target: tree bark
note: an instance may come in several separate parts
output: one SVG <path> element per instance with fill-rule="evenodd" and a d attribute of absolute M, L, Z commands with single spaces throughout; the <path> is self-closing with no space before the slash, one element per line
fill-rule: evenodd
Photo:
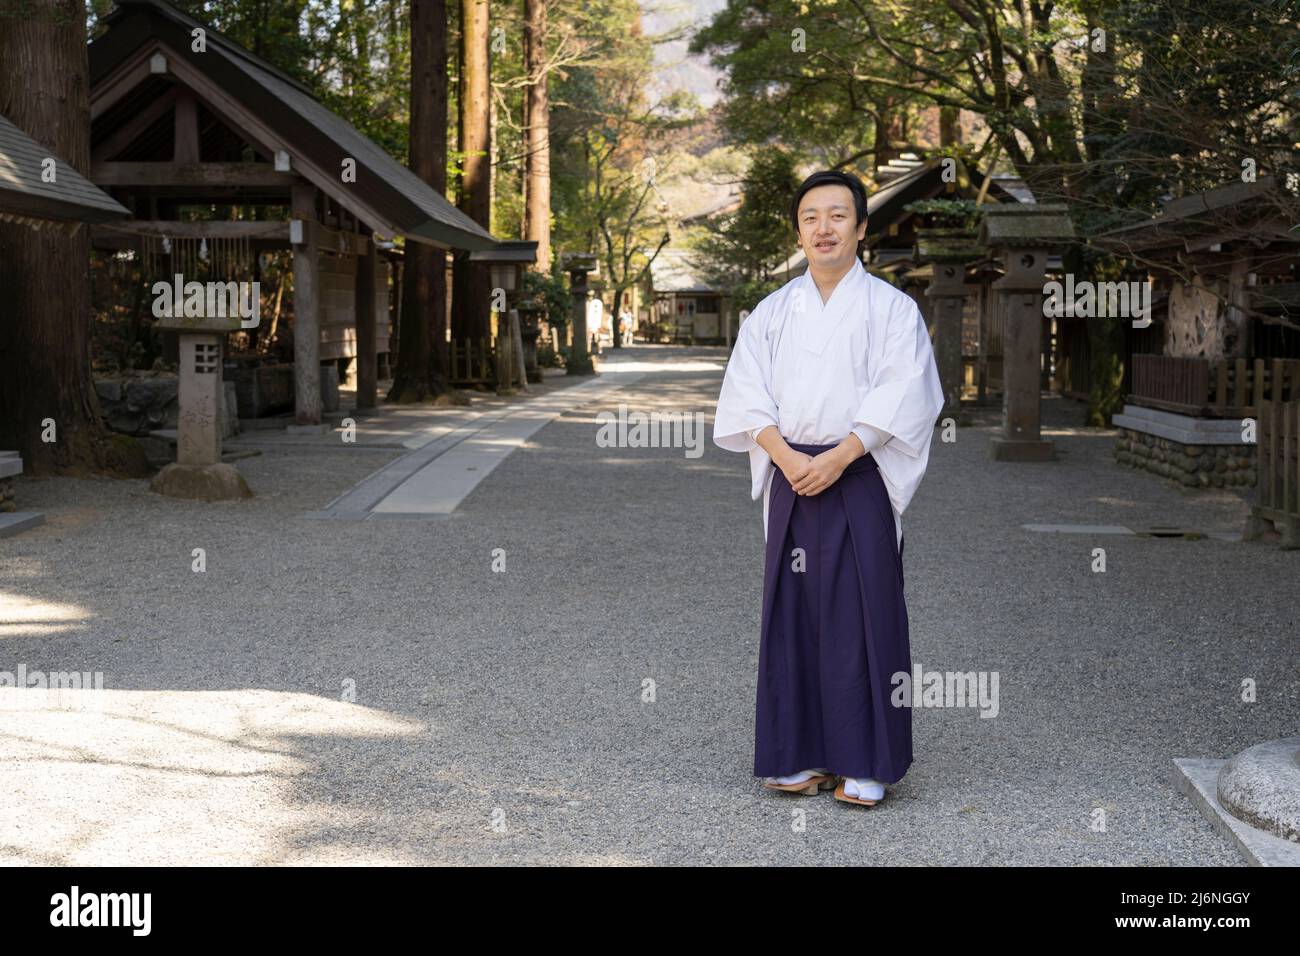
<path fill-rule="evenodd" d="M 525 210 L 524 239 L 538 241 L 536 270 L 548 275 L 551 265 L 548 77 L 545 71 L 545 54 L 547 30 L 546 0 L 525 0 L 525 24 L 524 35 L 525 69 L 531 83 L 525 91 L 525 127 L 526 131 L 525 184 L 526 205 Z"/>
<path fill-rule="evenodd" d="M 410 240 L 405 245 L 398 361 L 388 399 L 395 402 L 420 402 L 448 391 L 446 341 L 446 286 L 444 250 Z M 445 0 L 411 0 L 411 72 L 409 164 L 413 172 L 440 193 L 446 193 L 447 115 L 447 13 Z"/>
<path fill-rule="evenodd" d="M 19 450 L 28 473 L 132 472 L 102 423 L 91 371 L 91 307 L 89 261 L 89 228 L 84 224 L 32 228 L 23 224 L 0 222 L 0 403 L 0 448 Z M 0 25 L 0 113 L 56 157 L 84 176 L 89 175 L 90 153 L 89 83 L 84 5 L 78 0 L 31 0 L 22 16 L 7 17 Z M 54 421 L 54 442 L 42 441 L 46 420 Z"/>
<path fill-rule="evenodd" d="M 961 136 L 959 108 L 951 106 L 939 106 L 939 131 L 941 147 L 948 147 L 960 145 Z"/>
<path fill-rule="evenodd" d="M 461 210 L 486 229 L 490 228 L 491 198 L 490 190 L 489 27 L 489 0 L 462 0 L 462 39 L 459 107 L 460 150 L 463 155 L 463 170 L 459 200 Z M 480 339 L 489 336 L 488 316 L 491 304 L 491 289 L 486 265 L 470 262 L 467 254 L 458 254 L 454 260 L 452 332 L 455 339 Z"/>

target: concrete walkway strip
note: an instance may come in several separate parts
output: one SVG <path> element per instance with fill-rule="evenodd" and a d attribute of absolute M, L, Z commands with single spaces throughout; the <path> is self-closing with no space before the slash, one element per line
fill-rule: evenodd
<path fill-rule="evenodd" d="M 616 389 L 641 379 L 646 372 L 620 372 L 616 366 L 601 377 L 524 402 L 489 411 L 473 412 L 432 428 L 402 443 L 414 450 L 372 474 L 322 509 L 306 516 L 334 520 L 365 520 L 372 518 L 448 516 L 499 463 L 549 422 Z"/>
<path fill-rule="evenodd" d="M 1025 524 L 1021 527 L 1031 531 L 1053 533 L 1104 534 L 1134 535 L 1134 533 L 1130 528 L 1118 525 L 1059 524 Z"/>
<path fill-rule="evenodd" d="M 44 514 L 40 512 L 25 512 L 0 513 L 0 538 L 17 535 L 21 532 L 38 526 L 44 523 L 45 519 Z"/>
<path fill-rule="evenodd" d="M 461 418 L 445 427 L 436 437 L 431 435 L 420 442 L 417 448 L 374 472 L 342 495 L 330 502 L 321 511 L 308 513 L 309 517 L 349 520 L 361 520 L 368 516 L 372 508 L 427 464 L 456 444 L 487 424 L 482 412 L 473 416 Z"/>
<path fill-rule="evenodd" d="M 1119 525 L 1061 524 L 1022 524 L 1022 529 L 1036 532 L 1099 535 L 1120 535 L 1165 538 L 1207 538 L 1231 542 L 1240 541 L 1242 536 L 1241 532 L 1225 531 L 1200 531 L 1195 529 L 1154 526 L 1135 529 Z"/>

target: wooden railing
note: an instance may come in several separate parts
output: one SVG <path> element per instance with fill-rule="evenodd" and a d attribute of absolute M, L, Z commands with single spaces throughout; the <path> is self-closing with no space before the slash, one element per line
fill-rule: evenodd
<path fill-rule="evenodd" d="M 1263 521 L 1273 521 L 1278 527 L 1282 535 L 1281 546 L 1288 549 L 1300 548 L 1300 400 L 1287 402 L 1262 400 L 1257 408 L 1257 496 L 1246 538 L 1257 537 Z"/>
<path fill-rule="evenodd" d="M 1245 538 L 1258 538 L 1270 521 L 1280 530 L 1282 548 L 1300 548 L 1300 359 L 1234 359 L 1217 361 L 1134 354 L 1131 403 L 1206 418 L 1256 420 L 1256 496 Z"/>
<path fill-rule="evenodd" d="M 1132 356 L 1132 390 L 1127 399 L 1132 404 L 1199 417 L 1214 418 L 1249 418 L 1262 401 L 1300 401 L 1300 359 L 1226 359 L 1213 362 L 1203 359 L 1136 354 Z"/>
<path fill-rule="evenodd" d="M 474 339 L 452 340 L 449 344 L 449 359 L 450 363 L 449 378 L 453 386 L 492 385 L 496 382 L 495 361 L 495 353 L 492 339 L 486 337 Z"/>

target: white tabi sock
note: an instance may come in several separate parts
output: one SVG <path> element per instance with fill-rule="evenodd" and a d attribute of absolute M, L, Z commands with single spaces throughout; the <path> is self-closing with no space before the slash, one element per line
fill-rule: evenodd
<path fill-rule="evenodd" d="M 815 776 L 825 775 L 828 771 L 824 768 L 801 771 L 795 774 L 778 777 L 768 777 L 764 778 L 765 782 L 781 785 L 786 785 L 798 783 L 806 781 Z"/>
<path fill-rule="evenodd" d="M 859 778 L 845 777 L 845 795 L 868 800 L 882 800 L 884 795 L 884 784 L 872 778 Z"/>

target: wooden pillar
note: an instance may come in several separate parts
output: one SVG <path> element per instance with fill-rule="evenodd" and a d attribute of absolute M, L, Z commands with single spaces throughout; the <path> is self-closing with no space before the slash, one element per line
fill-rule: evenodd
<path fill-rule="evenodd" d="M 991 289 L 987 273 L 981 270 L 978 298 L 979 332 L 979 348 L 976 367 L 977 405 L 984 406 L 988 404 L 988 386 L 989 374 L 988 370 L 991 327 L 990 314 Z"/>
<path fill-rule="evenodd" d="M 294 275 L 294 349 L 295 421 L 300 426 L 320 425 L 322 419 L 320 357 L 320 296 L 319 253 L 317 239 L 316 187 L 304 182 L 291 187 L 292 217 L 301 222 L 301 233 L 295 236 L 293 259 Z"/>
<path fill-rule="evenodd" d="M 355 290 L 355 313 L 357 354 L 356 363 L 356 409 L 370 409 L 375 407 L 377 402 L 377 333 L 378 311 L 376 274 L 378 257 L 373 241 L 367 239 L 365 250 L 357 255 Z"/>
<path fill-rule="evenodd" d="M 1251 324 L 1249 320 L 1248 300 L 1250 291 L 1247 285 L 1247 277 L 1252 268 L 1252 261 L 1244 255 L 1230 262 L 1228 273 L 1226 302 L 1223 313 L 1225 321 L 1230 324 L 1233 330 L 1234 341 L 1230 354 L 1225 352 L 1225 357 L 1248 357 L 1254 355 L 1254 344 L 1251 340 Z"/>
<path fill-rule="evenodd" d="M 962 357 L 962 328 L 966 292 L 964 263 L 957 261 L 935 261 L 933 278 L 927 291 L 930 317 L 934 330 L 936 364 L 945 397 L 944 414 L 959 414 L 964 371 Z"/>
<path fill-rule="evenodd" d="M 200 159 L 197 102 L 193 96 L 187 92 L 177 95 L 174 111 L 174 142 L 173 161 L 177 163 L 198 163 Z"/>

